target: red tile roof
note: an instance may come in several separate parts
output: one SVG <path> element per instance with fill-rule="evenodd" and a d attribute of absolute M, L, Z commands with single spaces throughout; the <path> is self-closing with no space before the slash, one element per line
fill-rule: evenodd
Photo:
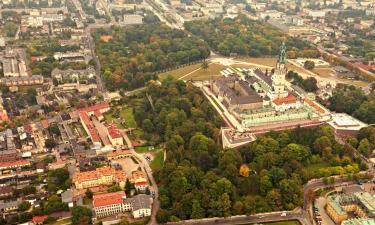
<path fill-rule="evenodd" d="M 288 104 L 292 104 L 296 103 L 297 100 L 295 96 L 291 94 L 290 94 L 287 96 L 282 98 L 278 98 L 274 100 L 273 99 L 273 103 L 277 105 Z"/>
<path fill-rule="evenodd" d="M 143 181 L 141 182 L 137 182 L 133 185 L 138 186 L 148 186 L 148 182 Z"/>
<path fill-rule="evenodd" d="M 107 126 L 108 134 L 110 135 L 112 139 L 120 138 L 122 137 L 121 132 L 117 129 L 116 125 L 112 124 L 111 124 Z"/>
<path fill-rule="evenodd" d="M 102 103 L 95 104 L 95 105 L 80 109 L 79 111 L 89 112 L 93 112 L 98 110 L 102 110 L 108 108 L 110 108 L 109 104 L 106 102 L 100 102 Z"/>
<path fill-rule="evenodd" d="M 4 162 L 0 162 L 0 168 L 18 167 L 30 165 L 30 162 L 27 160 L 17 160 L 19 161 Z"/>
<path fill-rule="evenodd" d="M 104 42 L 108 42 L 113 39 L 113 36 L 111 35 L 103 35 L 100 37 L 100 41 L 101 40 Z"/>
<path fill-rule="evenodd" d="M 312 101 L 308 99 L 304 99 L 305 102 L 316 110 L 320 113 L 325 113 L 326 111 L 318 105 L 316 104 Z"/>
<path fill-rule="evenodd" d="M 103 176 L 106 176 L 115 175 L 116 173 L 115 169 L 108 167 L 101 167 L 103 168 L 98 168 L 94 171 L 89 171 L 76 173 L 74 176 L 73 181 L 76 182 L 81 182 L 89 180 L 94 180 L 98 179 Z"/>
<path fill-rule="evenodd" d="M 358 63 L 354 65 L 356 65 L 356 66 L 367 71 L 374 70 L 375 70 L 375 65 L 367 65 L 362 63 Z"/>
<path fill-rule="evenodd" d="M 32 217 L 32 221 L 35 223 L 43 223 L 45 219 L 46 220 L 48 217 L 48 215 L 45 215 L 41 216 L 34 216 Z"/>
<path fill-rule="evenodd" d="M 102 102 L 95 105 L 89 107 L 83 108 L 78 111 L 80 119 L 81 119 L 82 123 L 84 123 L 89 132 L 89 134 L 93 142 L 100 142 L 100 138 L 98 133 L 94 125 L 90 119 L 88 113 L 94 113 L 96 117 L 98 117 L 102 116 L 102 114 L 101 110 L 108 110 L 110 107 L 108 103 L 106 102 Z"/>
<path fill-rule="evenodd" d="M 119 192 L 109 193 L 94 195 L 93 198 L 93 206 L 95 207 L 99 207 L 117 204 L 121 204 L 123 202 L 123 198 L 126 197 L 125 192 L 121 191 Z"/>

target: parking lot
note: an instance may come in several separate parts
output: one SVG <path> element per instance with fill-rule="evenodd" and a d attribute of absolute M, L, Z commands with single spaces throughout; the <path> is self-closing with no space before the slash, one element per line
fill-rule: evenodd
<path fill-rule="evenodd" d="M 136 170 L 140 167 L 140 165 L 135 163 L 130 157 L 120 159 L 114 160 L 113 159 L 112 163 L 118 163 L 122 168 L 122 169 L 126 174 L 126 175 L 130 177 L 132 172 Z"/>
<path fill-rule="evenodd" d="M 315 200 L 315 206 L 318 208 L 318 212 L 320 215 L 322 222 L 321 224 L 324 225 L 335 225 L 335 224 L 328 215 L 325 210 L 324 207 L 326 204 L 326 199 L 324 197 L 320 197 Z"/>

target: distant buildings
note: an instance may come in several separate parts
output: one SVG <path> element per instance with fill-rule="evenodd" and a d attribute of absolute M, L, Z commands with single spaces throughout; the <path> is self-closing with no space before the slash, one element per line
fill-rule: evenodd
<path fill-rule="evenodd" d="M 131 14 L 133 15 L 124 15 L 123 22 L 124 25 L 138 25 L 143 23 L 143 16 L 135 14 Z"/>
<path fill-rule="evenodd" d="M 17 49 L 7 48 L 3 57 L 1 61 L 2 63 L 3 72 L 5 77 L 12 77 L 27 76 L 27 70 L 25 60 L 25 51 L 22 49 Z"/>

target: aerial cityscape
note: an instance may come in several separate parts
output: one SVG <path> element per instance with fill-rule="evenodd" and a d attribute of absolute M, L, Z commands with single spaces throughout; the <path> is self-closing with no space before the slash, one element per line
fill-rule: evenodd
<path fill-rule="evenodd" d="M 375 225 L 375 0 L 29 0 L 0 0 L 0 225 L 155 225 L 160 224 L 183 225 Z"/>

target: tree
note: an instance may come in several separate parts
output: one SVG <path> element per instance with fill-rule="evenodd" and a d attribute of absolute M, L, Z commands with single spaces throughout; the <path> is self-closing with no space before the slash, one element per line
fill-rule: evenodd
<path fill-rule="evenodd" d="M 55 140 L 51 139 L 46 139 L 45 142 L 45 147 L 51 150 L 52 149 L 57 146 L 57 142 L 56 144 Z"/>
<path fill-rule="evenodd" d="M 315 63 L 313 61 L 307 60 L 306 60 L 304 64 L 304 68 L 308 69 L 309 70 L 313 70 L 315 67 Z"/>
<path fill-rule="evenodd" d="M 74 206 L 71 210 L 72 214 L 71 219 L 73 225 L 77 225 L 90 224 L 91 220 L 92 214 L 91 210 L 85 207 L 79 206 Z"/>
<path fill-rule="evenodd" d="M 31 205 L 28 201 L 25 201 L 21 202 L 18 206 L 18 210 L 20 211 L 24 211 L 28 210 L 31 206 Z"/>
<path fill-rule="evenodd" d="M 192 212 L 191 217 L 193 219 L 200 219 L 205 217 L 204 209 L 201 206 L 199 201 L 197 200 L 193 200 L 192 208 Z"/>
<path fill-rule="evenodd" d="M 202 63 L 201 67 L 204 71 L 208 71 L 207 70 L 209 67 L 209 65 L 207 61 L 205 59 Z"/>
<path fill-rule="evenodd" d="M 240 168 L 240 175 L 244 177 L 248 177 L 249 175 L 250 170 L 248 166 L 246 164 L 242 164 Z"/>
<path fill-rule="evenodd" d="M 93 197 L 93 192 L 89 189 L 87 189 L 86 193 L 85 191 L 85 195 L 88 199 L 92 199 Z"/>
<path fill-rule="evenodd" d="M 117 184 L 114 185 L 108 188 L 108 192 L 116 192 L 121 191 L 121 189 L 119 185 Z"/>
<path fill-rule="evenodd" d="M 370 144 L 367 138 L 365 138 L 361 140 L 358 147 L 358 151 L 362 154 L 367 157 L 369 157 L 371 153 L 371 149 L 372 149 Z"/>
<path fill-rule="evenodd" d="M 230 215 L 231 202 L 228 194 L 227 193 L 223 193 L 219 198 L 217 202 L 218 211 L 220 216 L 222 216 L 226 217 Z"/>

